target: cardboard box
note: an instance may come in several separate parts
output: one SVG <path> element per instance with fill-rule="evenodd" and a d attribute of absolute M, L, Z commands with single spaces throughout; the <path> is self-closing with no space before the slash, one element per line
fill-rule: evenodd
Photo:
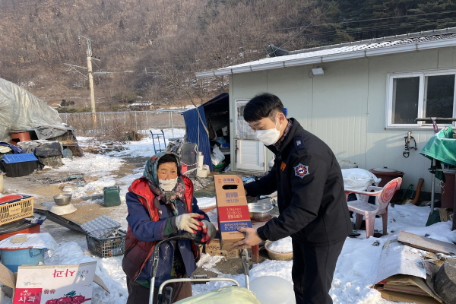
<path fill-rule="evenodd" d="M 78 303 L 90 304 L 92 296 L 92 282 L 96 283 L 108 292 L 109 290 L 101 279 L 95 275 L 96 262 L 90 262 L 73 265 L 27 265 L 19 266 L 17 274 L 13 274 L 10 270 L 0 263 L 0 282 L 11 289 L 8 294 L 8 290 L 4 290 L 6 294 L 13 299 L 12 304 L 24 304 L 22 303 L 35 304 L 68 303 Z"/>
<path fill-rule="evenodd" d="M 392 238 L 384 244 L 379 262 L 376 283 L 372 288 L 377 289 L 385 299 L 393 301 L 428 304 L 443 303 L 434 290 L 432 282 L 432 275 L 426 263 L 423 263 L 420 253 L 411 247 L 402 244 L 398 242 L 397 238 Z"/>
<path fill-rule="evenodd" d="M 239 253 L 240 251 L 236 249 L 230 250 L 222 250 L 220 244 L 220 239 L 218 238 L 214 238 L 209 244 L 205 245 L 205 253 L 210 255 L 212 256 L 219 255 L 223 256 L 227 258 L 237 258 L 239 257 Z"/>
<path fill-rule="evenodd" d="M 443 303 L 426 284 L 425 279 L 408 275 L 394 275 L 379 283 L 378 282 L 377 288 L 385 299 L 387 299 L 396 301 L 427 304 L 428 303 Z"/>
<path fill-rule="evenodd" d="M 245 193 L 241 177 L 234 175 L 216 175 L 214 178 L 215 185 L 218 216 L 218 224 L 221 235 L 221 250 L 231 250 L 234 243 L 244 239 L 244 234 L 237 231 L 238 227 L 250 228 L 252 227 Z"/>

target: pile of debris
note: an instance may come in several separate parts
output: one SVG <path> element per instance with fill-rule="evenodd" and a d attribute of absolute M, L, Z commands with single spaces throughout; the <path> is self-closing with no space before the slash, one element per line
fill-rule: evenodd
<path fill-rule="evenodd" d="M 456 245 L 454 244 L 432 239 L 427 237 L 401 231 L 397 239 L 390 239 L 383 247 L 378 267 L 377 283 L 372 287 L 380 291 L 382 297 L 390 301 L 407 302 L 428 304 L 441 303 L 456 303 L 456 258 L 453 257 L 456 253 Z"/>

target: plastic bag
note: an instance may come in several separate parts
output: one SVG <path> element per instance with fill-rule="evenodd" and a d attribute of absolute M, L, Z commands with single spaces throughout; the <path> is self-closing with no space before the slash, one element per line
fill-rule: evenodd
<path fill-rule="evenodd" d="M 228 287 L 224 287 L 208 293 L 204 294 L 196 295 L 176 302 L 176 304 L 202 304 L 225 303 L 251 304 L 261 304 L 256 298 L 253 292 L 243 287 L 238 287 L 230 286 Z"/>
<path fill-rule="evenodd" d="M 345 169 L 358 168 L 358 165 L 356 163 L 352 163 L 348 160 L 342 160 L 338 161 L 338 162 L 341 169 Z"/>
<path fill-rule="evenodd" d="M 374 174 L 367 170 L 358 168 L 354 168 L 352 169 L 341 169 L 342 173 L 344 182 L 344 188 L 359 191 L 366 191 L 368 187 L 374 184 L 375 186 L 379 184 L 382 178 L 377 178 Z"/>
<path fill-rule="evenodd" d="M 225 160 L 225 156 L 221 151 L 218 146 L 219 145 L 214 145 L 212 154 L 211 155 L 211 160 L 213 165 L 218 165 Z"/>

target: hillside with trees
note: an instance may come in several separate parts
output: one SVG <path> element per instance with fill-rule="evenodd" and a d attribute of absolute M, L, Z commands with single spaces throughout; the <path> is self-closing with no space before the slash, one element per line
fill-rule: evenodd
<path fill-rule="evenodd" d="M 456 0 L 340 0 L 336 1 L 322 0 L 175 0 L 171 1 L 157 0 L 0 0 L 0 77 L 21 85 L 50 104 L 82 109 L 90 105 L 85 66 L 87 41 L 84 37 L 90 37 L 94 56 L 100 60 L 93 60 L 94 72 L 108 71 L 114 73 L 94 77 L 96 102 L 100 110 L 113 110 L 124 109 L 130 103 L 145 101 L 152 103 L 153 107 L 178 106 L 192 102 L 198 104 L 228 89 L 228 77 L 196 80 L 195 72 L 218 68 L 268 57 L 267 45 L 272 44 L 288 50 L 294 50 L 352 41 L 456 26 Z"/>

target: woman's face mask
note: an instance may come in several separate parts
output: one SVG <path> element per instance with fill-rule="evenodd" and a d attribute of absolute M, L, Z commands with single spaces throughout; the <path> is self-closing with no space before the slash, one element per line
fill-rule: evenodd
<path fill-rule="evenodd" d="M 160 188 L 165 191 L 172 191 L 176 185 L 177 183 L 177 177 L 174 179 L 167 179 L 165 180 L 159 179 L 159 188 Z"/>
<path fill-rule="evenodd" d="M 274 144 L 278 141 L 280 136 L 280 132 L 277 128 L 278 116 L 276 119 L 276 123 L 275 127 L 270 129 L 264 130 L 259 130 L 255 131 L 257 139 L 262 142 L 265 146 L 269 146 Z M 281 125 L 281 123 L 279 127 L 280 129 Z"/>
<path fill-rule="evenodd" d="M 172 162 L 167 162 L 159 165 L 157 172 L 158 182 L 159 180 L 159 185 L 158 185 L 162 190 L 167 191 L 172 191 L 176 185 L 178 176 L 178 172 L 176 163 Z"/>

